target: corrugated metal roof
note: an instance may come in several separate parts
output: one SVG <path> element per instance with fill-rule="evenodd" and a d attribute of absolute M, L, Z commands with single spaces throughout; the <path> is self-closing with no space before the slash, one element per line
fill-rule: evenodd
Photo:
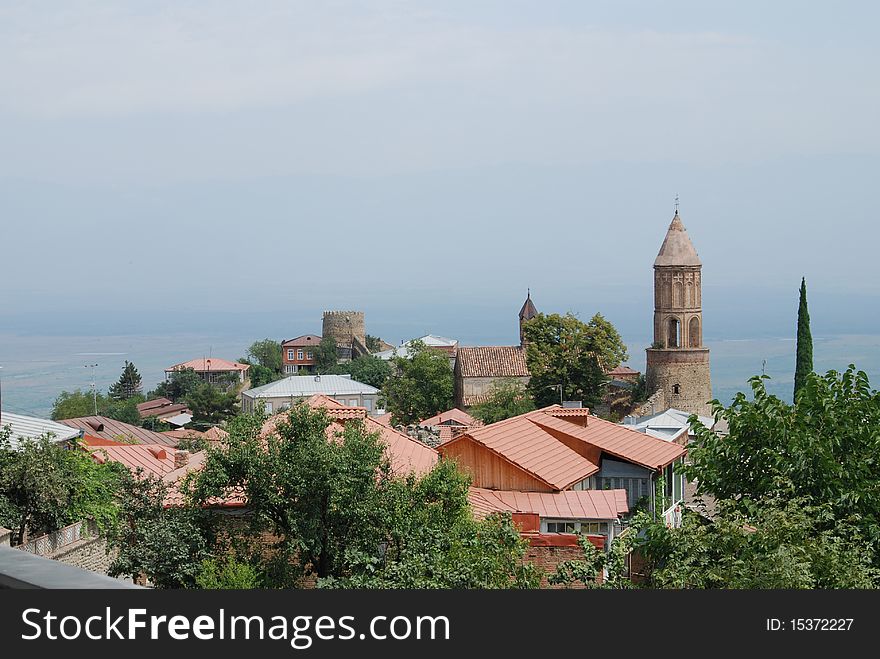
<path fill-rule="evenodd" d="M 543 409 L 526 415 L 538 425 L 564 433 L 610 454 L 651 469 L 660 469 L 687 453 L 684 447 L 653 437 L 597 417 L 590 417 L 585 428 L 552 415 L 556 408 L 547 413 Z"/>
<path fill-rule="evenodd" d="M 158 444 L 168 446 L 176 446 L 177 441 L 173 438 L 163 434 L 101 416 L 89 416 L 77 418 L 61 420 L 60 423 L 70 427 L 79 429 L 90 435 L 116 441 L 122 440 L 132 440 L 140 444 Z"/>
<path fill-rule="evenodd" d="M 142 419 L 154 416 L 164 419 L 182 413 L 192 414 L 187 405 L 180 403 L 176 403 L 166 398 L 157 398 L 137 405 L 138 412 Z"/>
<path fill-rule="evenodd" d="M 480 426 L 482 423 L 469 414 L 457 408 L 456 407 L 419 422 L 420 426 L 437 426 L 447 422 L 455 422 L 465 426 Z"/>
<path fill-rule="evenodd" d="M 1 412 L 0 417 L 0 429 L 10 426 L 11 432 L 11 447 L 16 448 L 22 440 L 31 440 L 36 439 L 50 432 L 58 442 L 69 440 L 82 435 L 82 431 L 54 421 L 24 415 Z"/>
<path fill-rule="evenodd" d="M 323 394 L 328 396 L 343 395 L 366 395 L 378 393 L 378 389 L 367 384 L 353 380 L 350 376 L 332 375 L 324 375 L 316 376 L 311 375 L 307 376 L 293 376 L 245 391 L 242 395 L 252 398 L 291 398 L 307 397 L 317 394 Z"/>
<path fill-rule="evenodd" d="M 541 518 L 585 520 L 614 520 L 629 511 L 625 490 L 570 490 L 553 493 L 527 492 L 499 490 L 471 487 L 469 493 L 469 499 L 474 510 L 481 517 L 493 512 L 537 513 Z"/>
<path fill-rule="evenodd" d="M 312 347 L 317 345 L 321 342 L 322 338 L 321 336 L 313 335 L 303 335 L 295 338 L 286 340 L 282 342 L 282 348 L 293 347 Z"/>
<path fill-rule="evenodd" d="M 525 352 L 520 346 L 482 346 L 480 347 L 464 347 L 458 349 L 457 358 L 457 367 L 462 377 L 526 377 L 530 375 L 526 361 Z"/>
<path fill-rule="evenodd" d="M 441 454 L 452 444 L 469 439 L 482 445 L 554 489 L 563 490 L 599 471 L 599 467 L 568 447 L 530 419 L 528 415 L 522 415 L 490 425 L 473 429 L 439 446 Z M 574 426 L 567 422 L 557 421 L 568 426 Z"/>
<path fill-rule="evenodd" d="M 248 371 L 249 365 L 218 358 L 199 358 L 165 368 L 165 372 L 170 372 L 178 370 L 182 370 L 190 368 L 198 372 Z"/>
<path fill-rule="evenodd" d="M 374 353 L 374 356 L 380 359 L 389 360 L 396 356 L 409 359 L 410 355 L 409 347 L 416 341 L 420 341 L 429 347 L 441 349 L 445 352 L 450 352 L 454 355 L 454 351 L 458 344 L 458 340 L 432 335 L 427 335 L 403 343 L 398 347 Z"/>
<path fill-rule="evenodd" d="M 117 444 L 96 446 L 90 451 L 93 458 L 101 460 L 101 456 L 107 459 L 123 464 L 134 473 L 139 468 L 143 469 L 145 474 L 161 477 L 175 469 L 175 449 L 162 445 L 129 444 L 115 443 Z"/>

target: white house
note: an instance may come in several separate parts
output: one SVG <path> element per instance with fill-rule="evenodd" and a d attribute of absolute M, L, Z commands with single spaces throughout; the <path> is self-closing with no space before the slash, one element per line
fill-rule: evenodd
<path fill-rule="evenodd" d="M 293 376 L 242 392 L 242 411 L 249 412 L 254 410 L 258 401 L 264 403 L 266 413 L 273 413 L 289 407 L 298 401 L 319 394 L 328 396 L 347 406 L 365 407 L 370 414 L 376 414 L 379 389 L 352 379 L 350 375 L 308 375 L 306 376 Z"/>

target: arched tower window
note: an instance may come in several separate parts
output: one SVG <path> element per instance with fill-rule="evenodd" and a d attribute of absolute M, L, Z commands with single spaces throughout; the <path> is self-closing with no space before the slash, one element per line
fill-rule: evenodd
<path fill-rule="evenodd" d="M 693 287 L 692 282 L 688 281 L 685 288 L 685 303 L 686 307 L 690 308 L 694 306 Z"/>
<path fill-rule="evenodd" d="M 673 394 L 676 395 L 680 395 L 680 385 L 678 384 L 674 384 L 672 388 L 673 390 Z"/>
<path fill-rule="evenodd" d="M 673 307 L 678 308 L 682 307 L 682 283 L 679 281 L 675 281 L 673 284 L 673 298 L 672 303 Z"/>
<path fill-rule="evenodd" d="M 688 334 L 689 347 L 700 347 L 701 343 L 700 328 L 700 323 L 699 318 L 695 316 L 689 321 Z"/>
<path fill-rule="evenodd" d="M 681 346 L 680 327 L 679 319 L 673 317 L 669 319 L 668 324 L 667 347 L 670 348 L 677 348 Z"/>

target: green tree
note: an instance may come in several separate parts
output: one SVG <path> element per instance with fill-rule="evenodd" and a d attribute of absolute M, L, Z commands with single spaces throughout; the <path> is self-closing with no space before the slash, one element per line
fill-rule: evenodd
<path fill-rule="evenodd" d="M 518 381 L 511 378 L 495 382 L 486 401 L 473 407 L 471 411 L 474 417 L 488 424 L 493 423 L 534 410 L 535 406 L 524 385 Z"/>
<path fill-rule="evenodd" d="M 84 391 L 77 389 L 72 392 L 62 391 L 54 400 L 51 416 L 53 420 L 69 419 L 95 415 L 95 406 L 97 401 L 98 414 L 102 416 L 110 401 L 99 391 L 95 395 L 90 391 Z"/>
<path fill-rule="evenodd" d="M 794 393 L 793 400 L 797 400 L 798 394 L 805 384 L 809 374 L 813 372 L 813 349 L 807 300 L 805 278 L 802 278 L 799 301 L 797 327 L 796 366 L 794 380 Z"/>
<path fill-rule="evenodd" d="M 248 371 L 251 387 L 254 388 L 268 384 L 281 378 L 282 376 L 280 372 L 276 372 L 269 368 L 263 366 L 257 363 L 251 363 L 246 360 L 242 360 L 242 363 L 249 363 L 250 367 Z"/>
<path fill-rule="evenodd" d="M 563 399 L 580 400 L 590 407 L 595 407 L 601 400 L 607 380 L 603 369 L 612 369 L 628 358 L 626 348 L 614 326 L 597 313 L 588 323 L 584 323 L 569 313 L 564 316 L 539 314 L 524 324 L 524 336 L 527 345 L 526 356 L 531 377 L 528 388 L 537 406 L 544 406 L 559 402 L 560 394 Z"/>
<path fill-rule="evenodd" d="M 149 395 L 150 399 L 162 397 L 169 399 L 175 403 L 183 400 L 189 396 L 192 392 L 205 382 L 202 378 L 193 368 L 186 368 L 172 372 L 169 377 L 158 385 Z"/>
<path fill-rule="evenodd" d="M 720 502 L 717 513 L 711 521 L 686 511 L 681 528 L 672 528 L 644 517 L 638 550 L 645 559 L 647 586 L 658 588 L 799 589 L 877 588 L 880 584 L 880 572 L 877 568 L 875 544 L 865 539 L 854 519 L 834 519 L 834 512 L 828 504 L 816 505 L 805 499 L 786 500 L 769 498 L 756 503 L 751 514 L 744 512 L 741 506 L 728 500 Z"/>
<path fill-rule="evenodd" d="M 184 400 L 193 413 L 193 420 L 196 424 L 209 425 L 216 425 L 235 416 L 238 410 L 238 394 L 234 389 L 225 391 L 207 382 L 203 381 L 188 393 Z"/>
<path fill-rule="evenodd" d="M 210 558 L 209 550 L 211 535 L 206 529 L 206 516 L 201 510 L 193 508 L 165 508 L 163 504 L 169 487 L 160 479 L 139 470 L 135 476 L 128 472 L 122 487 L 119 522 L 108 535 L 108 546 L 118 552 L 108 572 L 112 576 L 126 576 L 136 579 L 146 577 L 152 585 L 158 588 L 184 588 L 195 587 L 204 561 Z"/>
<path fill-rule="evenodd" d="M 321 374 L 331 373 L 337 365 L 338 361 L 338 352 L 336 339 L 328 336 L 323 338 L 315 348 L 315 359 L 316 371 Z"/>
<path fill-rule="evenodd" d="M 367 334 L 365 337 L 366 347 L 371 353 L 380 352 L 382 349 L 382 340 L 378 337 Z"/>
<path fill-rule="evenodd" d="M 535 585 L 538 577 L 533 567 L 522 564 L 525 545 L 509 518 L 474 521 L 467 501 L 468 480 L 452 462 L 442 462 L 424 477 L 393 475 L 380 437 L 357 422 L 349 422 L 338 441 L 328 441 L 327 430 L 330 421 L 325 412 L 298 403 L 270 435 L 261 437 L 263 415 L 241 415 L 230 424 L 230 439 L 222 449 L 210 452 L 202 470 L 191 477 L 192 497 L 196 505 L 233 487 L 242 488 L 252 511 L 253 534 L 268 530 L 278 541 L 271 556 L 265 550 L 251 554 L 260 565 L 251 564 L 267 586 L 295 586 L 300 575 L 310 572 L 318 576 L 321 587 L 506 587 Z"/>
<path fill-rule="evenodd" d="M 64 526 L 81 520 L 92 519 L 103 528 L 113 523 L 117 512 L 116 497 L 124 468 L 117 463 L 97 464 L 88 453 L 74 446 L 73 450 L 60 446 L 49 434 L 38 439 L 20 442 L 13 450 L 11 429 L 0 429 L 0 526 L 11 528 L 15 534 L 15 542 L 27 542 L 28 537 L 54 531 Z"/>
<path fill-rule="evenodd" d="M 282 348 L 280 342 L 267 338 L 262 340 L 254 342 L 247 350 L 248 363 L 258 365 L 280 375 L 282 371 Z"/>
<path fill-rule="evenodd" d="M 142 393 L 142 379 L 134 364 L 126 360 L 125 365 L 118 381 L 109 388 L 109 396 L 115 400 L 126 400 Z"/>
<path fill-rule="evenodd" d="M 380 359 L 372 355 L 362 355 L 347 363 L 337 365 L 332 371 L 342 373 L 350 374 L 353 379 L 377 388 L 381 389 L 387 379 L 390 375 L 392 370 L 390 362 L 385 360 Z"/>
<path fill-rule="evenodd" d="M 395 424 L 409 424 L 435 415 L 452 407 L 454 391 L 454 378 L 448 356 L 441 352 L 428 347 L 417 341 L 409 345 L 409 357 L 396 356 L 392 361 L 392 373 L 386 380 L 382 389 L 382 399 Z"/>
<path fill-rule="evenodd" d="M 228 556 L 221 560 L 211 558 L 204 560 L 200 566 L 200 570 L 195 579 L 197 586 L 203 589 L 231 589 L 238 590 L 259 588 L 261 584 L 260 572 L 250 563 L 240 561 L 233 556 Z"/>

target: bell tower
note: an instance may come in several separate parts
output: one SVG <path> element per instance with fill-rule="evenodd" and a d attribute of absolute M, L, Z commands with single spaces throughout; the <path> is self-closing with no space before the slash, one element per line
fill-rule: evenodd
<path fill-rule="evenodd" d="M 712 412 L 708 403 L 712 398 L 708 348 L 703 347 L 702 290 L 702 265 L 679 215 L 676 202 L 676 211 L 654 264 L 654 343 L 647 350 L 646 388 L 654 395 L 656 411 L 672 408 L 708 416 Z"/>

